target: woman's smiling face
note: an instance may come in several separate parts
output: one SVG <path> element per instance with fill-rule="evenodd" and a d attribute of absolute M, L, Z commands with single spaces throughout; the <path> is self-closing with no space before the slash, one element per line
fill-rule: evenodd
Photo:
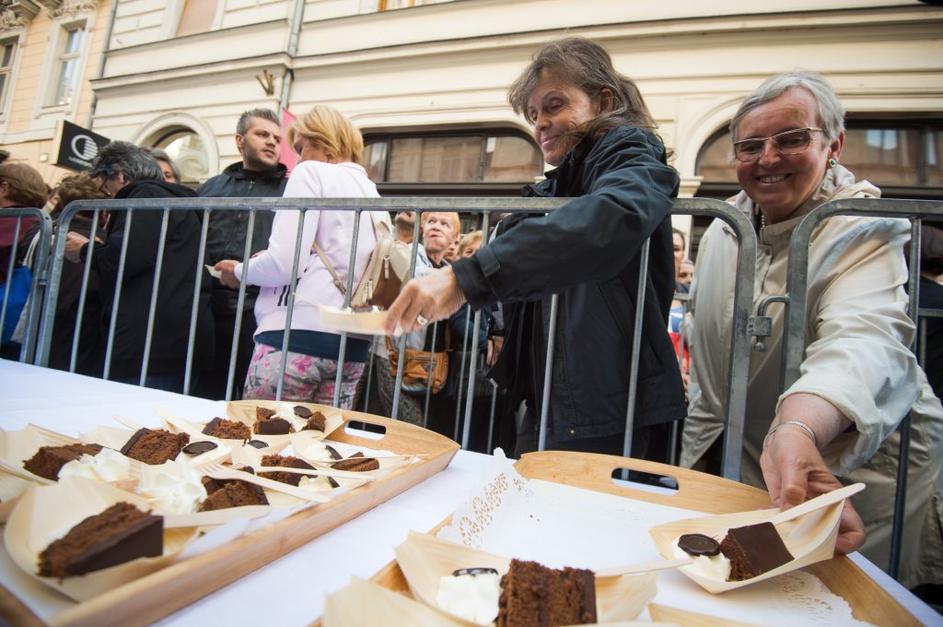
<path fill-rule="evenodd" d="M 573 147 L 578 139 L 573 132 L 599 114 L 599 108 L 581 88 L 574 84 L 559 78 L 551 71 L 545 69 L 540 72 L 540 79 L 528 98 L 526 115 L 533 125 L 533 132 L 535 139 L 543 154 L 545 162 L 554 166 L 559 166 L 567 152 Z"/>
<path fill-rule="evenodd" d="M 758 204 L 771 224 L 790 218 L 800 206 L 812 196 L 822 181 L 830 158 L 840 156 L 844 133 L 830 143 L 823 132 L 814 132 L 809 147 L 803 151 L 789 156 L 778 153 L 773 140 L 766 140 L 762 153 L 755 161 L 748 162 L 736 161 L 736 171 L 740 186 L 753 201 Z M 737 129 L 737 140 L 769 137 L 788 130 L 821 127 L 816 100 L 810 91 L 794 86 L 778 97 L 757 107 L 744 116 Z"/>

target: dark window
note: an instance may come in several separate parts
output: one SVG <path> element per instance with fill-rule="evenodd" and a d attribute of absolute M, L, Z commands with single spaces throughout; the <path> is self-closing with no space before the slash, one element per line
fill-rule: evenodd
<path fill-rule="evenodd" d="M 522 185 L 530 183 L 543 174 L 543 159 L 533 141 L 509 131 L 488 131 L 484 132 L 449 132 L 418 134 L 368 134 L 366 138 L 365 161 L 369 176 L 378 186 L 383 195 L 438 195 L 461 194 L 492 195 L 518 195 Z"/>

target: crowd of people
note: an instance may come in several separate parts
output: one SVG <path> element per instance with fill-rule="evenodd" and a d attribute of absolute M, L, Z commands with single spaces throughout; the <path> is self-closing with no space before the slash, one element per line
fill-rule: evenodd
<path fill-rule="evenodd" d="M 492 442 L 519 456 L 545 439 L 546 448 L 621 454 L 630 435 L 633 456 L 662 461 L 670 459 L 670 427 L 681 425 L 681 465 L 716 471 L 724 415 L 738 243 L 730 229 L 717 220 L 700 239 L 696 270 L 683 232 L 671 228 L 670 212 L 680 181 L 637 85 L 615 69 L 607 52 L 592 40 L 569 38 L 544 44 L 508 91 L 509 105 L 529 122 L 550 171 L 524 195 L 570 199 L 556 212 L 505 215 L 490 233 L 462 228 L 461 215 L 444 212 L 363 213 L 353 252 L 353 213 L 318 210 L 317 198 L 371 198 L 379 196 L 362 165 L 363 139 L 354 125 L 337 110 L 320 104 L 297 118 L 286 134 L 301 159 L 289 176 L 277 156 L 282 133 L 275 112 L 253 108 L 238 120 L 235 138 L 242 159 L 194 190 L 180 184 L 180 173 L 165 152 L 114 141 L 102 150 L 89 173 L 66 177 L 50 194 L 40 176 L 23 164 L 0 164 L 0 207 L 46 207 L 53 220 L 71 200 L 113 198 L 277 197 L 306 199 L 307 211 L 190 211 L 80 212 L 68 226 L 55 322 L 50 365 L 163 389 L 182 390 L 185 364 L 193 364 L 192 392 L 209 397 L 273 398 L 280 384 L 284 398 L 352 406 L 362 402 L 371 412 L 396 416 L 452 436 L 462 427 L 457 409 L 468 390 L 460 376 L 472 352 L 481 355 L 474 395 L 496 395 Z M 906 220 L 836 216 L 815 230 L 810 249 L 805 355 L 799 380 L 779 390 L 783 311 L 775 308 L 766 352 L 751 354 L 743 455 L 743 481 L 768 489 L 775 505 L 785 508 L 849 482 L 863 481 L 869 488 L 844 507 L 837 548 L 841 553 L 862 549 L 877 563 L 887 563 L 898 446 L 897 427 L 909 413 L 912 424 L 902 581 L 909 586 L 943 583 L 943 505 L 937 489 L 943 450 L 943 407 L 910 348 L 916 329 L 907 312 Z M 830 84 L 814 72 L 796 71 L 772 77 L 745 98 L 730 125 L 740 193 L 729 201 L 755 224 L 758 241 L 756 299 L 784 293 L 790 234 L 804 215 L 831 199 L 880 197 L 880 190 L 840 164 L 845 135 L 843 108 Z M 397 247 L 416 251 L 415 274 L 388 309 L 385 337 L 346 337 L 321 323 L 317 306 L 343 307 L 350 285 L 357 285 L 384 233 L 391 233 Z M 930 239 L 921 269 L 927 298 L 940 298 L 940 262 Z M 23 221 L 16 264 L 3 266 L 0 281 L 11 285 L 14 268 L 27 264 L 36 224 Z M 472 448 L 486 450 L 488 423 L 476 412 L 471 426 Z M 633 358 L 637 366 L 633 428 L 625 433 Z M 90 269 L 82 322 L 75 324 L 81 276 Z M 0 255 L 16 243 L 7 220 L 0 231 Z M 640 286 L 643 244 L 648 243 L 647 276 Z M 642 325 L 638 355 L 632 355 L 636 319 Z M 925 339 L 932 352 L 940 328 L 931 327 Z M 204 219 L 208 234 L 204 255 L 199 254 Z M 404 364 L 395 337 L 405 332 Z M 197 278 L 205 265 L 219 275 Z M 545 390 L 547 361 L 554 376 Z M 473 312 L 481 312 L 477 335 Z"/>

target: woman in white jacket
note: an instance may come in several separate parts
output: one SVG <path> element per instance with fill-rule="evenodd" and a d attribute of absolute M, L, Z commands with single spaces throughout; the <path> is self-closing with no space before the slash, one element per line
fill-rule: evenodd
<path fill-rule="evenodd" d="M 328 404 L 333 400 L 341 336 L 321 325 L 316 305 L 343 306 L 344 296 L 335 282 L 335 272 L 340 284 L 346 284 L 353 233 L 354 213 L 349 211 L 320 211 L 310 207 L 304 214 L 296 292 L 282 398 Z M 255 307 L 257 326 L 254 352 L 246 375 L 244 398 L 274 399 L 278 383 L 291 277 L 299 218 L 298 210 L 276 211 L 268 247 L 243 264 L 230 259 L 215 264 L 225 285 L 236 288 L 241 280 L 261 288 Z M 287 137 L 301 158 L 292 172 L 283 195 L 287 198 L 379 197 L 376 188 L 361 165 L 363 142 L 361 134 L 342 114 L 330 107 L 319 105 L 293 123 Z M 339 401 L 340 407 L 349 408 L 369 350 L 369 339 L 348 338 Z M 360 224 L 353 285 L 357 285 L 376 243 L 374 221 L 390 221 L 385 211 L 363 215 Z"/>
<path fill-rule="evenodd" d="M 908 586 L 943 582 L 940 500 L 936 484 L 943 452 L 943 411 L 909 347 L 914 334 L 904 290 L 908 275 L 903 253 L 910 229 L 907 220 L 836 215 L 820 224 L 813 233 L 809 254 L 805 349 L 800 378 L 786 390 L 779 390 L 784 308 L 770 308 L 773 324 L 767 352 L 751 354 L 744 433 L 743 481 L 767 488 L 774 503 L 784 508 L 851 482 L 864 482 L 868 489 L 853 498 L 855 511 L 846 503 L 836 549 L 843 554 L 859 549 L 882 567 L 888 561 L 899 440 L 895 430 L 908 411 L 913 417 L 900 580 Z M 769 79 L 748 96 L 730 124 L 741 192 L 730 201 L 756 222 L 758 251 L 755 300 L 784 293 L 790 236 L 803 217 L 820 204 L 835 199 L 879 197 L 880 191 L 839 164 L 845 135 L 842 108 L 833 89 L 818 74 L 795 71 Z M 722 402 L 727 387 L 727 359 L 738 242 L 727 226 L 716 220 L 701 240 L 692 295 L 693 327 L 691 334 L 692 379 L 690 408 L 684 429 L 682 466 L 695 466 L 723 431 Z"/>

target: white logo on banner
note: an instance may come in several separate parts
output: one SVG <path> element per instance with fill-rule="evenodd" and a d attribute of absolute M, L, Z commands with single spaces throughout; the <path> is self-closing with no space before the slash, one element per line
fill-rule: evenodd
<path fill-rule="evenodd" d="M 75 136 L 72 140 L 71 147 L 74 154 L 81 159 L 89 161 L 93 160 L 97 155 L 99 150 L 97 145 L 93 139 L 89 136 L 80 134 Z"/>

